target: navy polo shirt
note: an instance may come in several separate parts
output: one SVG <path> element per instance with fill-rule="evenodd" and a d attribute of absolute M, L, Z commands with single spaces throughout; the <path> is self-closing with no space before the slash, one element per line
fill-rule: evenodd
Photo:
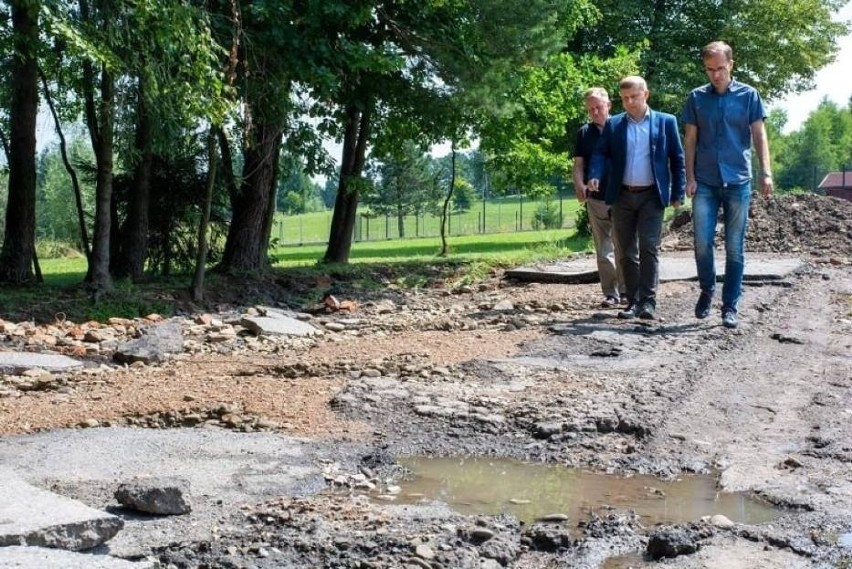
<path fill-rule="evenodd" d="M 751 180 L 751 123 L 767 118 L 763 103 L 755 88 L 732 79 L 727 92 L 718 94 L 710 83 L 695 89 L 688 95 L 681 117 L 684 123 L 698 126 L 694 172 L 697 182 L 713 186 L 721 186 L 725 184 L 741 184 Z"/>
<path fill-rule="evenodd" d="M 584 159 L 583 176 L 584 183 L 588 183 L 592 155 L 602 134 L 602 129 L 593 123 L 589 122 L 578 129 L 575 141 L 573 157 L 581 157 Z M 608 168 L 605 168 L 603 175 L 600 181 L 598 192 L 589 192 L 588 197 L 593 199 L 604 200 L 607 186 Z"/>

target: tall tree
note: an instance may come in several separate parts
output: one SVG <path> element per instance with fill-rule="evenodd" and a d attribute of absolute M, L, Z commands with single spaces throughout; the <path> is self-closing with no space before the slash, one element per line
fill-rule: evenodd
<path fill-rule="evenodd" d="M 35 210 L 36 176 L 35 154 L 36 144 L 36 122 L 38 107 L 38 68 L 37 57 L 40 3 L 36 0 L 16 0 L 11 2 L 13 42 L 13 52 L 11 72 L 11 88 L 9 158 L 9 188 L 3 246 L 0 255 L 0 281 L 15 284 L 25 283 L 34 280 L 33 266 L 35 246 Z"/>
<path fill-rule="evenodd" d="M 396 218 L 399 238 L 405 236 L 405 217 L 425 211 L 435 204 L 438 197 L 435 177 L 432 170 L 430 157 L 425 151 L 412 141 L 404 141 L 397 150 L 372 167 L 373 181 L 364 197 L 364 202 L 375 214 L 392 216 Z"/>
<path fill-rule="evenodd" d="M 362 46 L 369 46 L 356 68 L 343 66 L 341 76 L 346 87 L 333 96 L 343 109 L 344 138 L 341 180 L 325 260 L 331 262 L 348 262 L 358 198 L 358 184 L 367 146 L 384 138 L 383 130 L 394 122 L 385 117 L 402 118 L 402 124 L 417 123 L 422 138 L 461 140 L 462 123 L 476 114 L 462 111 L 448 119 L 440 114 L 449 108 L 475 104 L 484 107 L 499 100 L 497 93 L 505 93 L 505 77 L 518 65 L 534 62 L 555 51 L 567 38 L 571 25 L 587 7 L 585 0 L 509 2 L 505 0 L 492 0 L 448 2 L 432 0 L 415 3 L 382 2 L 374 8 L 374 15 L 352 31 Z M 452 105 L 440 104 L 441 100 L 452 100 Z"/>
<path fill-rule="evenodd" d="M 832 20 L 832 16 L 847 0 L 770 0 L 759 2 L 746 0 L 595 0 L 595 5 L 602 15 L 596 25 L 585 27 L 570 45 L 570 52 L 579 55 L 592 53 L 605 58 L 612 56 L 620 46 L 642 51 L 638 72 L 646 77 L 652 96 L 651 104 L 658 109 L 680 114 L 686 92 L 707 81 L 699 57 L 700 48 L 714 40 L 724 40 L 734 47 L 736 79 L 755 85 L 765 99 L 772 100 L 785 94 L 804 91 L 812 87 L 816 71 L 833 60 L 838 50 L 837 39 L 848 31 L 847 25 Z"/>

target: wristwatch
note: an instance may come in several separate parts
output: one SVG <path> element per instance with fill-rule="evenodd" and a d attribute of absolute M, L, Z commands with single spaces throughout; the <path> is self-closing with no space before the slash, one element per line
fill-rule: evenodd
<path fill-rule="evenodd" d="M 771 179 L 772 177 L 772 173 L 770 172 L 763 172 L 761 176 L 764 179 Z"/>

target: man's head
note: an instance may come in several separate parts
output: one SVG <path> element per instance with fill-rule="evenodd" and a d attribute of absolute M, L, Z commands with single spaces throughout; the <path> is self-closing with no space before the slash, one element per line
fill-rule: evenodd
<path fill-rule="evenodd" d="M 706 45 L 701 51 L 701 57 L 708 77 L 716 92 L 725 92 L 731 80 L 731 75 L 733 64 L 732 48 L 727 43 L 720 41 L 715 41 Z"/>
<path fill-rule="evenodd" d="M 629 76 L 622 79 L 619 83 L 619 94 L 625 111 L 634 118 L 639 119 L 646 113 L 647 107 L 647 100 L 649 96 L 649 92 L 644 78 L 637 76 Z"/>
<path fill-rule="evenodd" d="M 584 104 L 590 121 L 598 126 L 603 127 L 609 115 L 611 104 L 608 93 L 605 89 L 598 87 L 594 87 L 587 90 L 584 94 Z"/>

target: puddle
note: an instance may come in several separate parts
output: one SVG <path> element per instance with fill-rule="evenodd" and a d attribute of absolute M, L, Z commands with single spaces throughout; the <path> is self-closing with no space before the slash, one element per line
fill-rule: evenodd
<path fill-rule="evenodd" d="M 551 465 L 531 464 L 502 459 L 462 458 L 419 458 L 400 459 L 400 463 L 412 470 L 415 475 L 412 480 L 401 483 L 400 502 L 414 503 L 420 500 L 438 500 L 446 503 L 455 510 L 465 515 L 509 513 L 528 523 L 548 514 L 566 514 L 574 526 L 591 512 L 610 506 L 637 512 L 646 527 L 656 524 L 694 521 L 706 515 L 721 514 L 736 522 L 755 524 L 773 520 L 782 513 L 777 508 L 740 493 L 718 492 L 714 476 L 689 476 L 673 482 L 666 482 L 650 476 L 617 477 Z"/>
<path fill-rule="evenodd" d="M 636 553 L 634 554 L 608 558 L 602 566 L 602 569 L 637 569 L 641 567 L 646 567 L 646 565 L 641 554 Z"/>

